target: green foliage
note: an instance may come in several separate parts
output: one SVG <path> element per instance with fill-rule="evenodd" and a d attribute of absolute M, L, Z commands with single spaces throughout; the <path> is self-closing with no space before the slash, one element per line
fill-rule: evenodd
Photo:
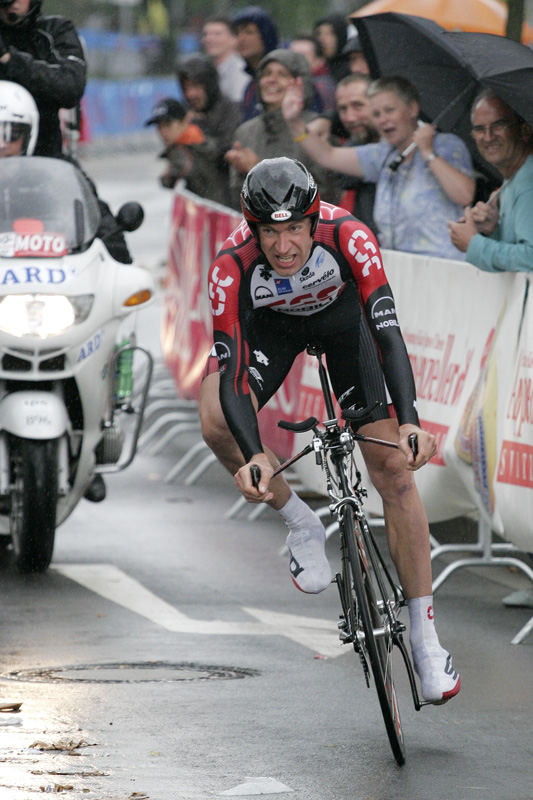
<path fill-rule="evenodd" d="M 340 3 L 326 0 L 261 0 L 167 0 L 166 4 L 178 33 L 180 28 L 188 27 L 191 20 L 199 21 L 213 14 L 225 14 L 231 17 L 239 10 L 249 5 L 259 5 L 272 15 L 278 27 L 281 38 L 286 39 L 299 32 L 310 32 L 315 21 L 334 10 L 338 12 Z M 74 3 L 70 0 L 43 0 L 43 12 L 49 14 L 61 14 L 72 20 L 76 26 L 83 27 L 90 16 L 97 15 L 111 28 L 117 23 L 118 7 L 108 0 L 104 2 L 97 0 L 86 0 Z M 348 14 L 362 4 L 350 0 L 346 0 L 342 13 Z M 142 14 L 142 4 L 136 8 L 136 15 Z"/>

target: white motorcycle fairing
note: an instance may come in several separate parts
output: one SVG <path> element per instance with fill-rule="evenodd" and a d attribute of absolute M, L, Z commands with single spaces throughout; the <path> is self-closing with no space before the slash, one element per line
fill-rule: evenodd
<path fill-rule="evenodd" d="M 0 418 L 1 430 L 22 438 L 37 439 L 57 439 L 70 429 L 70 420 L 63 401 L 50 392 L 36 391 L 19 391 L 5 395 L 0 401 Z"/>

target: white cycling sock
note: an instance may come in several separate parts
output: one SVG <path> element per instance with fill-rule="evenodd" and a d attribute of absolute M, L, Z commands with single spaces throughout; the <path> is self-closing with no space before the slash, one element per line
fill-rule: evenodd
<path fill-rule="evenodd" d="M 316 515 L 308 505 L 292 490 L 290 497 L 286 504 L 278 511 L 289 528 L 297 527 L 305 523 Z"/>
<path fill-rule="evenodd" d="M 434 623 L 433 596 L 427 596 L 417 597 L 408 600 L 408 606 L 410 621 L 410 643 L 413 651 L 429 651 L 441 649 Z"/>
<path fill-rule="evenodd" d="M 312 509 L 293 492 L 285 505 L 279 512 L 289 530 L 289 534 L 287 538 L 287 546 L 290 552 L 290 570 L 293 581 L 300 590 L 311 593 L 318 593 L 327 587 L 331 581 L 331 569 L 325 553 L 325 530 L 320 519 Z"/>
<path fill-rule="evenodd" d="M 408 600 L 408 606 L 410 618 L 410 641 L 414 665 L 421 682 L 422 695 L 425 700 L 436 703 L 442 703 L 454 696 L 460 690 L 460 678 L 457 672 L 453 669 L 451 656 L 440 644 L 434 624 L 433 597 L 429 595 Z"/>

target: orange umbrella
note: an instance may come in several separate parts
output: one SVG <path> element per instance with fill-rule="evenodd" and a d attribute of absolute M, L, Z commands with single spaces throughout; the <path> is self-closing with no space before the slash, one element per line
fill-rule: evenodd
<path fill-rule="evenodd" d="M 380 13 L 391 12 L 410 14 L 432 19 L 443 27 L 449 30 L 474 31 L 501 35 L 505 35 L 505 30 L 507 18 L 507 6 L 499 0 L 374 0 L 352 14 L 351 17 L 361 17 Z M 522 41 L 526 43 L 533 42 L 533 28 L 524 22 L 522 33 Z"/>

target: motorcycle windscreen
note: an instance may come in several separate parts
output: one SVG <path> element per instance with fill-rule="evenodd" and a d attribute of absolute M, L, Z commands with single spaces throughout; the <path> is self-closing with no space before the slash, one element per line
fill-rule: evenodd
<path fill-rule="evenodd" d="M 27 257 L 56 257 L 85 250 L 95 238 L 101 220 L 98 202 L 94 191 L 82 172 L 71 163 L 57 159 L 38 157 L 13 157 L 0 160 L 0 257 L 6 258 Z"/>

